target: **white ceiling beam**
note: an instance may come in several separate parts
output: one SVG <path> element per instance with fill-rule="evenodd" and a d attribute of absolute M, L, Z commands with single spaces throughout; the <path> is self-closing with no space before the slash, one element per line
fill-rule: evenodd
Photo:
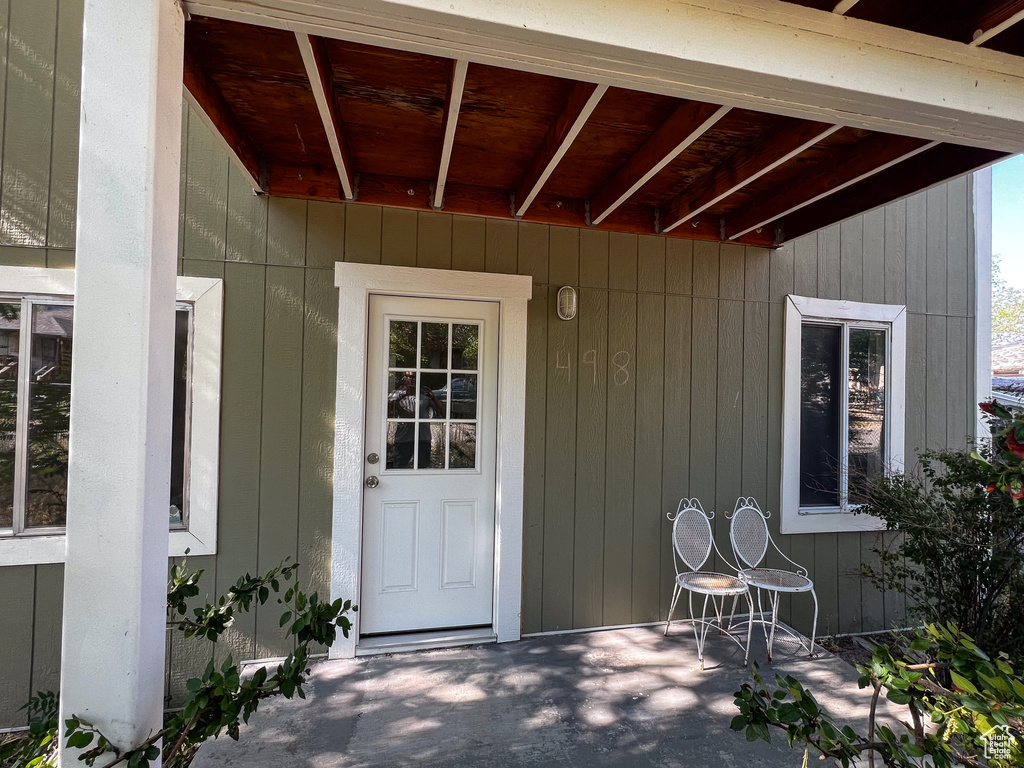
<path fill-rule="evenodd" d="M 443 119 L 444 131 L 438 173 L 431 205 L 435 210 L 443 209 L 444 194 L 461 104 L 468 68 L 468 60 L 454 60 L 452 64 L 452 68 L 445 105 Z"/>
<path fill-rule="evenodd" d="M 332 83 L 333 77 L 325 53 L 317 48 L 316 44 L 309 34 L 302 32 L 296 32 L 296 38 L 314 98 L 320 115 L 340 181 L 343 197 L 347 200 L 353 200 L 355 196 L 354 173 L 341 119 L 334 101 Z"/>
<path fill-rule="evenodd" d="M 773 0 L 604 0 L 596 10 L 592 0 L 564 0 L 546 3 L 505 0 L 185 0 L 189 12 L 358 42 L 593 82 L 866 129 L 1013 152 L 1024 152 L 1024 58 Z"/>

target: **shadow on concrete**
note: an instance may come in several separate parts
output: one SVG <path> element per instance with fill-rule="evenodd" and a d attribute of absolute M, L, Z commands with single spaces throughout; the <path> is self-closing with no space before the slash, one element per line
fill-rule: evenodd
<path fill-rule="evenodd" d="M 773 743 L 749 742 L 728 727 L 735 713 L 733 694 L 752 673 L 742 665 L 742 651 L 726 638 L 708 635 L 705 672 L 698 670 L 693 634 L 687 621 L 679 621 L 665 639 L 662 626 L 535 638 L 512 643 L 322 662 L 314 665 L 306 700 L 265 702 L 237 744 L 224 737 L 203 747 L 194 764 L 198 768 L 242 765 L 247 768 L 353 766 L 494 766 L 800 766 L 803 750 L 789 750 L 781 734 L 773 735 Z M 862 726 L 869 697 L 857 688 L 857 671 L 820 649 L 814 661 L 799 653 L 796 641 L 781 636 L 776 642 L 775 672 L 797 676 L 834 715 Z M 765 659 L 764 642 L 756 627 L 751 655 L 769 678 L 773 674 Z"/>

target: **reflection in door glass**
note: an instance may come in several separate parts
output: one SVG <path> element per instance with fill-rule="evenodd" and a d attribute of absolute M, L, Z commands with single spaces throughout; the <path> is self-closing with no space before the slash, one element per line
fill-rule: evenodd
<path fill-rule="evenodd" d="M 422 334 L 420 359 L 422 368 L 433 369 L 448 369 L 448 333 L 449 327 L 447 323 L 422 323 Z"/>
<path fill-rule="evenodd" d="M 404 367 L 415 368 L 417 337 L 417 323 L 408 321 L 392 321 L 390 325 L 389 354 L 389 367 Z"/>
<path fill-rule="evenodd" d="M 450 445 L 449 467 L 453 469 L 474 468 L 476 452 L 476 424 L 468 423 L 451 423 L 450 428 L 449 446 Z"/>
<path fill-rule="evenodd" d="M 476 422 L 479 410 L 478 373 L 479 359 L 479 325 L 466 323 L 451 324 L 446 322 L 393 320 L 389 325 L 389 347 L 385 470 L 434 469 L 476 469 Z M 447 419 L 457 419 L 459 423 L 449 426 Z"/>
<path fill-rule="evenodd" d="M 452 368 L 456 370 L 476 370 L 478 363 L 478 354 L 479 338 L 477 325 L 463 324 L 454 324 L 452 331 Z"/>

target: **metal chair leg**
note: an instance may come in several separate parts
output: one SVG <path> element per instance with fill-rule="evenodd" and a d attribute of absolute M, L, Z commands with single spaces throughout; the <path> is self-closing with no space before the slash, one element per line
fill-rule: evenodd
<path fill-rule="evenodd" d="M 726 633 L 730 632 L 734 621 L 736 608 L 737 603 L 739 595 L 734 595 L 733 598 L 731 611 L 730 613 L 728 626 L 726 629 Z"/>
<path fill-rule="evenodd" d="M 698 655 L 700 670 L 704 672 L 704 658 L 703 654 L 704 646 L 704 640 L 706 636 L 706 630 L 707 626 L 706 617 L 706 609 L 709 596 L 705 594 L 702 610 L 702 614 L 700 622 L 702 631 L 698 632 L 698 623 L 694 616 L 693 620 L 693 625 L 698 651 Z"/>
<path fill-rule="evenodd" d="M 814 604 L 814 614 L 812 626 L 812 634 L 810 639 L 809 658 L 813 659 L 814 653 L 814 645 L 816 637 L 816 627 L 818 615 L 818 603 L 815 592 L 812 585 L 810 591 Z"/>
<path fill-rule="evenodd" d="M 747 640 L 744 659 L 744 667 L 748 664 L 751 641 L 753 622 L 752 616 L 753 612 L 753 603 L 749 591 L 746 594 L 750 619 L 747 624 Z"/>
<path fill-rule="evenodd" d="M 776 632 L 778 617 L 778 609 L 780 593 L 772 591 L 770 595 L 772 610 L 772 617 L 771 622 L 770 637 L 768 641 L 768 661 L 771 665 L 773 657 L 773 645 Z"/>
<path fill-rule="evenodd" d="M 680 594 L 683 588 L 677 583 L 674 588 L 673 596 L 665 627 L 664 636 L 668 636 L 669 627 L 671 620 L 674 611 Z"/>

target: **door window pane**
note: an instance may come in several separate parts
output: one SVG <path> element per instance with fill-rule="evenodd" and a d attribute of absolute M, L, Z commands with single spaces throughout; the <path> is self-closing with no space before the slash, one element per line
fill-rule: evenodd
<path fill-rule="evenodd" d="M 850 503 L 864 502 L 864 487 L 883 473 L 884 468 L 886 332 L 879 329 L 851 328 L 849 334 L 848 419 L 848 466 Z"/>
<path fill-rule="evenodd" d="M 840 501 L 839 448 L 841 410 L 841 360 L 842 326 L 803 325 L 801 340 L 800 481 L 800 507 L 838 506 Z"/>
<path fill-rule="evenodd" d="M 447 388 L 447 373 L 420 373 L 421 383 L 418 397 L 419 411 L 419 419 L 442 419 L 446 418 L 445 404 L 438 397 L 438 392 L 443 396 Z"/>
<path fill-rule="evenodd" d="M 476 446 L 476 424 L 468 423 L 454 423 L 450 425 L 449 448 L 449 469 L 463 469 L 475 467 Z"/>
<path fill-rule="evenodd" d="M 17 398 L 21 310 L 20 303 L 6 303 L 0 303 L 0 528 L 10 528 L 13 524 L 13 516 L 16 445 Z"/>
<path fill-rule="evenodd" d="M 65 524 L 68 457 L 68 442 L 73 324 L 73 310 L 71 306 L 39 304 L 33 306 L 31 364 L 29 380 L 29 421 L 25 524 L 27 528 L 45 526 L 61 526 Z"/>
<path fill-rule="evenodd" d="M 476 370 L 478 365 L 479 351 L 479 326 L 467 324 L 454 324 L 452 330 L 452 368 L 456 370 Z"/>
<path fill-rule="evenodd" d="M 421 324 L 421 352 L 420 356 L 421 368 L 443 370 L 448 368 L 448 331 L 449 327 L 447 323 L 432 323 L 426 322 Z"/>
<path fill-rule="evenodd" d="M 390 321 L 385 469 L 474 469 L 476 465 L 475 437 L 478 412 L 478 374 L 473 372 L 477 369 L 479 357 L 479 328 L 478 324 L 423 321 Z M 405 343 L 412 343 L 411 351 L 394 352 Z M 449 428 L 448 419 L 457 419 L 460 423 Z M 395 365 L 410 360 L 419 365 Z M 398 342 L 399 336 L 406 341 Z"/>
<path fill-rule="evenodd" d="M 389 367 L 404 367 L 415 368 L 417 340 L 417 323 L 408 321 L 391 321 L 389 331 Z"/>

